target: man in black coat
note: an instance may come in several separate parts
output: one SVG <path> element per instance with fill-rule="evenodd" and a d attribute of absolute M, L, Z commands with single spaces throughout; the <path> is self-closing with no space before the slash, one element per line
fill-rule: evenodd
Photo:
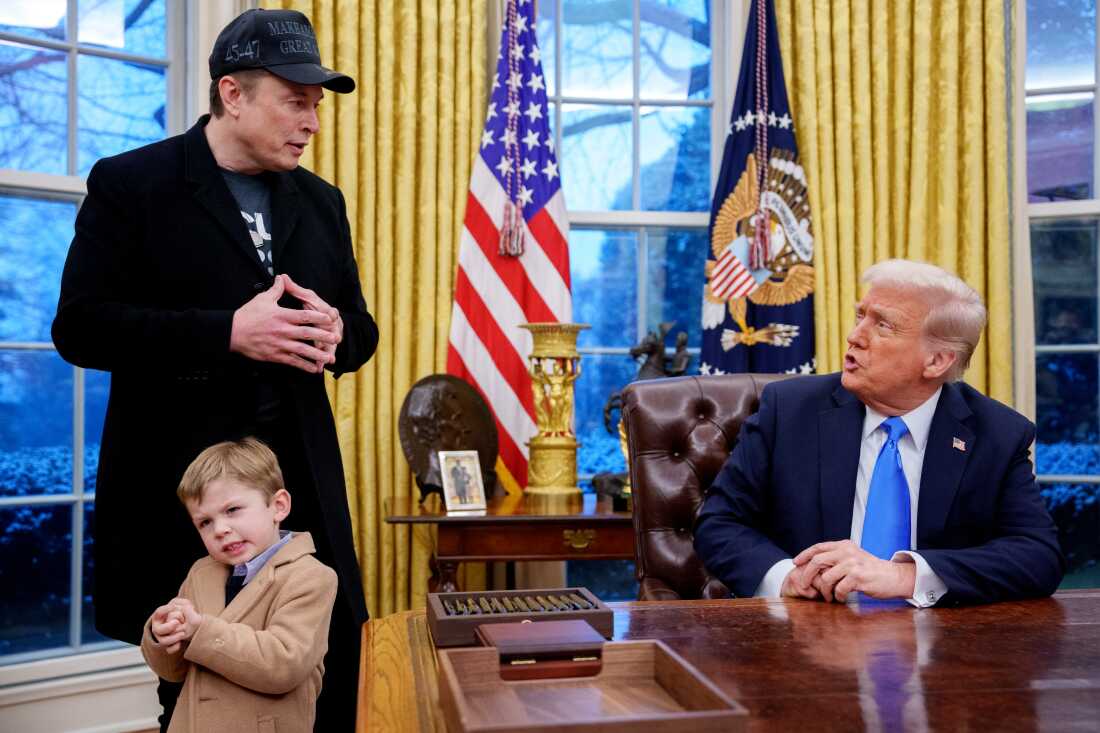
<path fill-rule="evenodd" d="M 323 368 L 338 376 L 362 367 L 376 349 L 379 333 L 364 301 L 341 191 L 298 166 L 298 160 L 319 125 L 316 110 L 325 89 L 346 94 L 356 86 L 350 77 L 322 67 L 309 20 L 294 11 L 247 11 L 222 31 L 211 54 L 211 112 L 183 135 L 97 162 L 91 172 L 64 271 L 53 337 L 60 355 L 75 365 L 112 372 L 112 379 L 97 476 L 94 596 L 97 628 L 107 636 L 137 644 L 143 623 L 159 602 L 174 596 L 191 563 L 205 552 L 174 493 L 184 469 L 202 449 L 223 440 L 256 434 L 275 450 L 296 503 L 285 527 L 313 533 L 321 560 L 338 571 L 341 586 L 334 609 L 316 730 L 341 731 L 354 728 L 360 627 L 368 617 L 355 553 L 337 433 L 324 386 Z M 161 682 L 165 728 L 178 692 Z"/>

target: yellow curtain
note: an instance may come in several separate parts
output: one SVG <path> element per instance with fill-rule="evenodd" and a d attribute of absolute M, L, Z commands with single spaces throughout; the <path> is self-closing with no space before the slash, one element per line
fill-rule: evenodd
<path fill-rule="evenodd" d="M 312 21 L 324 64 L 354 76 L 357 90 L 349 95 L 327 93 L 321 107 L 321 128 L 301 163 L 343 190 L 365 297 L 380 329 L 379 352 L 362 370 L 327 383 L 335 417 L 348 487 L 348 498 L 368 606 L 372 618 L 424 604 L 434 534 L 421 524 L 414 529 L 384 523 L 384 499 L 418 494 L 397 437 L 397 418 L 403 398 L 416 379 L 445 370 L 456 255 L 473 156 L 477 149 L 486 103 L 486 0 L 441 0 L 431 3 L 341 0 L 268 0 L 264 6 L 299 10 Z M 484 566 L 464 567 L 463 586 L 475 587 L 484 582 Z"/>
<path fill-rule="evenodd" d="M 957 273 L 981 293 L 989 309 L 989 324 L 966 376 L 967 383 L 1010 405 L 1013 397 L 1005 40 L 1006 32 L 1004 0 L 775 0 L 781 48 L 802 161 L 808 177 L 816 242 L 815 338 L 819 373 L 839 370 L 863 269 L 882 258 L 901 257 L 932 262 Z"/>

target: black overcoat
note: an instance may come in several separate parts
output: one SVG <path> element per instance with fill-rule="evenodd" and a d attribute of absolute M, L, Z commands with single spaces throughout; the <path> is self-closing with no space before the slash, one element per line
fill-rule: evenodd
<path fill-rule="evenodd" d="M 339 445 L 322 375 L 250 360 L 229 351 L 232 313 L 273 282 L 256 253 L 241 213 L 218 169 L 204 133 L 206 115 L 185 134 L 99 161 L 91 171 L 64 270 L 52 338 L 61 356 L 74 365 L 111 372 L 111 386 L 98 466 L 94 522 L 94 597 L 97 629 L 109 636 L 136 644 L 151 610 L 173 597 L 191 564 L 206 552 L 174 492 L 185 468 L 205 446 L 246 433 L 256 417 L 258 379 L 275 385 L 283 399 L 283 415 L 300 433 L 343 593 L 360 623 L 367 616 L 354 549 Z M 272 174 L 273 259 L 277 273 L 285 273 L 341 311 L 345 334 L 332 368 L 336 375 L 356 370 L 371 357 L 379 334 L 363 298 L 341 191 L 300 167 L 288 173 Z M 281 305 L 296 307 L 297 301 L 285 296 Z"/>

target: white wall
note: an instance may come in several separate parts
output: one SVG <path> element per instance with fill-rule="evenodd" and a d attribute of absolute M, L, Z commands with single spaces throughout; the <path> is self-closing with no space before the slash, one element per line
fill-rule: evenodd
<path fill-rule="evenodd" d="M 15 733 L 123 733 L 157 727 L 156 717 L 160 711 L 156 695 L 156 677 L 144 663 L 136 647 L 123 648 L 0 667 L 0 730 Z"/>

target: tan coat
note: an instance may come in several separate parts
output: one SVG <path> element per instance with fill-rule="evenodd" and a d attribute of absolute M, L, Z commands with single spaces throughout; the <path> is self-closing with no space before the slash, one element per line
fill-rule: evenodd
<path fill-rule="evenodd" d="M 175 654 L 169 654 L 151 638 L 150 623 L 146 623 L 141 646 L 147 663 L 162 679 L 185 682 L 169 728 L 170 733 L 308 732 L 313 730 L 316 700 L 320 691 L 330 618 L 337 589 L 337 574 L 311 556 L 316 549 L 309 532 L 296 535 L 268 561 L 229 606 L 225 606 L 225 584 L 231 568 L 208 557 L 194 563 L 178 594 L 191 600 L 204 619 L 191 641 Z"/>

